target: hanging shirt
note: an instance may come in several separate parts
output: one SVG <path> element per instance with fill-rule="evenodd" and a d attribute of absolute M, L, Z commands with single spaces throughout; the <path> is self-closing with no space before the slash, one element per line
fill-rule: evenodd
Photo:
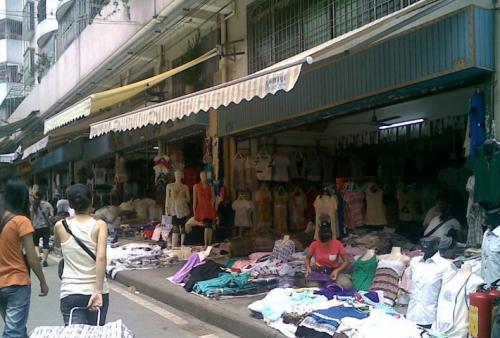
<path fill-rule="evenodd" d="M 273 163 L 272 158 L 269 154 L 265 153 L 261 153 L 256 156 L 255 161 L 255 167 L 257 179 L 260 181 L 271 181 L 272 179 L 272 167 Z"/>
<path fill-rule="evenodd" d="M 500 144 L 495 143 L 484 145 L 480 148 L 474 162 L 475 185 L 474 190 L 474 201 L 477 203 L 498 203 L 500 200 L 500 189 L 497 188 L 500 186 Z"/>
<path fill-rule="evenodd" d="M 482 278 L 476 275 L 468 273 L 463 273 L 459 271 L 453 275 L 444 279 L 442 287 L 439 296 L 437 306 L 436 319 L 431 329 L 446 335 L 449 338 L 460 338 L 467 337 L 468 332 L 469 302 L 469 297 L 471 293 L 475 292 L 478 286 L 484 282 Z"/>
<path fill-rule="evenodd" d="M 410 262 L 410 271 L 411 285 L 410 290 L 411 294 L 407 312 L 407 318 L 421 325 L 431 325 L 436 319 L 437 304 L 442 285 L 443 277 L 454 272 L 456 269 L 450 262 L 440 256 L 439 251 L 433 256 L 425 261 L 423 257 L 415 257 Z"/>
<path fill-rule="evenodd" d="M 343 198 L 346 203 L 348 219 L 347 223 L 351 229 L 355 229 L 356 227 L 364 225 L 364 217 L 363 212 L 365 195 L 363 191 L 345 191 Z"/>
<path fill-rule="evenodd" d="M 474 159 L 479 147 L 484 143 L 486 139 L 485 116 L 485 108 L 484 95 L 481 93 L 475 93 L 470 99 L 469 119 L 469 123 L 470 147 L 470 158 Z"/>
<path fill-rule="evenodd" d="M 288 170 L 290 165 L 290 161 L 288 157 L 288 156 L 276 154 L 274 157 L 274 171 L 273 180 L 277 182 L 287 182 L 290 180 Z"/>
<path fill-rule="evenodd" d="M 233 202 L 232 207 L 235 212 L 235 226 L 240 227 L 248 227 L 246 228 L 252 227 L 252 214 L 254 207 L 253 202 L 248 200 L 242 199 L 238 199 Z"/>
<path fill-rule="evenodd" d="M 374 192 L 370 188 L 365 191 L 366 200 L 366 204 L 365 225 L 386 225 L 387 223 L 385 212 L 385 208 L 383 200 L 383 196 L 384 192 L 379 189 Z"/>
<path fill-rule="evenodd" d="M 495 230 L 487 230 L 484 235 L 483 239 L 482 248 L 482 256 L 481 275 L 485 281 L 485 282 L 490 284 L 499 279 L 500 279 L 500 226 L 497 226 Z"/>
<path fill-rule="evenodd" d="M 333 236 L 334 239 L 337 238 L 337 209 L 338 205 L 336 196 L 331 196 L 323 195 L 317 197 L 314 203 L 316 217 L 315 232 L 314 239 L 319 239 L 319 228 L 322 221 L 326 220 L 330 222 Z"/>

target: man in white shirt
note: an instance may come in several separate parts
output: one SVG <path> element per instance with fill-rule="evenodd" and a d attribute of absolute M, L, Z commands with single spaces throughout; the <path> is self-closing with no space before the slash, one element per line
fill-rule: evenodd
<path fill-rule="evenodd" d="M 442 215 L 443 211 L 446 211 L 448 208 L 448 202 L 446 196 L 442 193 L 437 196 L 436 201 L 436 205 L 430 209 L 428 211 L 423 222 L 423 227 L 426 228 L 428 227 L 430 223 L 434 218 Z"/>
<path fill-rule="evenodd" d="M 442 194 L 440 194 L 437 199 L 437 205 L 433 208 L 430 209 L 424 221 L 424 227 L 428 217 L 435 215 L 429 222 L 424 231 L 424 237 L 437 237 L 441 239 L 439 249 L 442 253 L 451 247 L 454 239 L 456 239 L 461 228 L 461 226 L 457 219 L 449 215 L 449 205 L 446 196 Z"/>

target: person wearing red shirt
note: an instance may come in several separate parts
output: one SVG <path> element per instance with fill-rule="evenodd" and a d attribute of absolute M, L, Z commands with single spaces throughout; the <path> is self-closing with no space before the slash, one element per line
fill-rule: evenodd
<path fill-rule="evenodd" d="M 344 288 L 352 288 L 352 281 L 348 274 L 342 273 L 349 267 L 349 262 L 343 243 L 333 238 L 333 236 L 329 222 L 323 222 L 320 227 L 319 234 L 319 240 L 314 241 L 309 248 L 305 260 L 306 270 L 308 275 L 312 272 L 319 272 L 326 273 L 330 275 L 331 280 L 335 282 Z M 314 257 L 314 263 L 311 262 Z"/>

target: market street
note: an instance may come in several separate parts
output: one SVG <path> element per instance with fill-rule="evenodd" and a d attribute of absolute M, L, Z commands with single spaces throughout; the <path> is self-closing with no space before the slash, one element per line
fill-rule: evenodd
<path fill-rule="evenodd" d="M 118 283 L 110 281 L 110 305 L 107 322 L 122 319 L 126 326 L 138 337 L 181 337 L 226 338 L 237 337 L 215 327 L 200 321 L 193 317 L 185 314 L 143 295 L 130 293 L 125 287 Z M 57 265 L 53 260 L 48 267 L 43 269 L 49 284 L 50 292 L 48 296 L 44 298 L 37 297 L 40 290 L 35 276 L 33 283 L 30 312 L 27 331 L 31 332 L 35 327 L 51 325 L 57 326 L 63 324 L 59 308 L 59 282 L 57 276 Z M 0 321 L 0 332 L 3 332 L 3 321 Z"/>

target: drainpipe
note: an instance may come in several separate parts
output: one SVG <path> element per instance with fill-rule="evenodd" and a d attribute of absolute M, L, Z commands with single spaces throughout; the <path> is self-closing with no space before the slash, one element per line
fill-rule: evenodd
<path fill-rule="evenodd" d="M 500 75 L 500 9 L 500 0 L 493 0 L 494 16 L 494 53 L 495 71 L 493 83 L 493 126 L 492 131 L 497 139 L 500 138 Z"/>

